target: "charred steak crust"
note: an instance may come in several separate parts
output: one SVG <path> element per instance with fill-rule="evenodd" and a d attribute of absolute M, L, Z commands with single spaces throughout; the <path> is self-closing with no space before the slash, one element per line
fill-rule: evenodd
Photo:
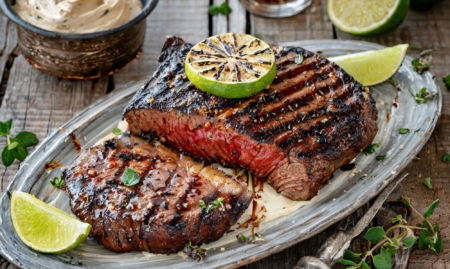
<path fill-rule="evenodd" d="M 219 171 L 196 162 L 185 155 L 181 161 L 180 154 L 162 145 L 153 145 L 139 138 L 123 136 L 120 140 L 116 139 L 108 141 L 104 145 L 93 147 L 82 153 L 70 167 L 62 173 L 70 199 L 70 206 L 75 215 L 92 226 L 91 235 L 100 243 L 110 250 L 120 252 L 139 250 L 167 254 L 179 251 L 189 242 L 196 246 L 219 239 L 239 218 L 248 206 L 252 198 L 251 192 L 247 190 L 246 184 L 229 178 Z M 130 167 L 140 175 L 141 181 L 136 185 L 130 188 L 120 184 L 122 174 L 126 167 Z M 199 206 L 199 200 L 203 199 L 207 204 L 221 197 L 225 198 L 223 204 L 226 210 L 220 208 L 207 212 Z"/>
<path fill-rule="evenodd" d="M 192 46 L 177 37 L 169 37 L 160 56 L 161 64 L 150 80 L 134 97 L 125 110 L 124 115 L 132 134 L 139 135 L 154 133 L 165 143 L 181 151 L 210 162 L 218 162 L 226 166 L 238 166 L 248 169 L 259 176 L 267 177 L 270 184 L 281 194 L 293 200 L 306 200 L 312 198 L 339 167 L 348 163 L 370 144 L 377 132 L 377 111 L 374 100 L 365 89 L 340 67 L 321 56 L 298 47 L 284 47 L 272 46 L 276 54 L 277 68 L 277 76 L 271 85 L 259 94 L 245 99 L 227 99 L 211 95 L 195 88 L 186 78 L 183 63 L 188 52 Z M 303 62 L 297 65 L 294 61 L 299 55 L 303 55 Z"/>

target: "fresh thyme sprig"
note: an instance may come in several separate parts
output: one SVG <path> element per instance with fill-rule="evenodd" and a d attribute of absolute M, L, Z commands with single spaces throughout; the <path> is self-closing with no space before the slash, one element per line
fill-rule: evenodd
<path fill-rule="evenodd" d="M 442 239 L 439 233 L 439 226 L 434 226 L 429 222 L 429 218 L 433 215 L 435 209 L 439 203 L 439 200 L 434 201 L 427 209 L 423 215 L 417 212 L 411 205 L 408 199 L 403 198 L 403 203 L 413 212 L 421 217 L 422 221 L 419 225 L 415 226 L 409 225 L 402 215 L 398 215 L 392 219 L 392 223 L 398 223 L 386 230 L 381 227 L 373 227 L 368 230 L 364 236 L 374 246 L 362 256 L 362 253 L 354 253 L 349 250 L 345 251 L 341 264 L 349 266 L 347 269 L 370 269 L 367 260 L 370 256 L 376 269 L 388 269 L 392 268 L 392 260 L 397 250 L 402 249 L 411 248 L 418 240 L 418 245 L 419 249 L 430 249 L 434 254 L 438 255 L 442 250 Z M 399 229 L 403 231 L 395 236 L 389 237 L 390 233 L 395 229 Z M 379 249 L 379 254 L 374 255 L 374 252 Z M 419 237 L 416 236 L 416 231 L 420 231 Z"/>
<path fill-rule="evenodd" d="M 2 155 L 2 161 L 5 166 L 8 167 L 13 164 L 14 160 L 17 159 L 22 162 L 28 155 L 27 148 L 35 145 L 39 142 L 36 135 L 31 132 L 22 131 L 15 137 L 11 137 L 10 133 L 12 126 L 12 119 L 7 120 L 9 121 L 3 122 L 0 121 L 0 136 L 6 137 L 7 141 L 7 145 L 3 148 Z"/>
<path fill-rule="evenodd" d="M 198 261 L 200 261 L 204 258 L 203 257 L 207 255 L 207 250 L 198 246 L 192 246 L 192 245 L 191 241 L 184 246 L 183 251 L 187 256 L 193 258 Z"/>

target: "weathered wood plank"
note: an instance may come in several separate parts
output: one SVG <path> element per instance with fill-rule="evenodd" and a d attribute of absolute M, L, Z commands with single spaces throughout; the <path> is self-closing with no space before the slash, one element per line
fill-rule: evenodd
<path fill-rule="evenodd" d="M 3 13 L 0 12 L 0 103 L 5 95 L 6 85 L 5 81 L 7 81 L 9 74 L 9 69 L 14 59 L 18 53 L 16 37 L 16 32 L 14 28 L 8 26 L 12 24 Z"/>
<path fill-rule="evenodd" d="M 229 32 L 238 33 L 246 33 L 247 17 L 247 13 L 246 11 L 239 2 L 239 0 L 227 0 L 227 2 L 232 11 L 229 15 L 225 16 L 220 14 L 218 15 L 212 16 L 212 35 L 215 35 Z M 214 0 L 212 4 L 219 5 L 225 1 L 221 0 Z"/>
<path fill-rule="evenodd" d="M 298 15 L 282 19 L 270 19 L 254 15 L 250 15 L 251 25 L 251 34 L 260 38 L 270 43 L 276 43 L 300 40 L 313 39 L 333 39 L 333 30 L 332 25 L 326 14 L 325 7 L 325 0 L 315 1 L 306 9 Z"/>
<path fill-rule="evenodd" d="M 114 76 L 115 85 L 118 86 L 133 80 L 143 77 L 150 77 L 153 72 L 159 64 L 157 60 L 165 40 L 165 36 L 180 36 L 188 42 L 196 43 L 207 37 L 209 33 L 209 16 L 208 14 L 209 0 L 186 0 L 182 1 L 172 0 L 164 0 L 159 2 L 157 6 L 147 19 L 147 29 L 143 51 L 139 58 L 134 61 Z"/>
<path fill-rule="evenodd" d="M 436 199 L 440 199 L 440 203 L 431 221 L 440 226 L 444 244 L 442 253 L 438 256 L 433 255 L 431 251 L 414 249 L 411 254 L 408 269 L 435 268 L 448 268 L 450 257 L 450 197 L 448 193 L 450 186 L 450 165 L 440 160 L 445 153 L 450 153 L 450 93 L 442 82 L 442 78 L 450 73 L 450 22 L 447 17 L 450 12 L 450 1 L 444 1 L 427 10 L 418 10 L 410 9 L 405 21 L 394 31 L 377 37 L 365 38 L 352 36 L 337 30 L 337 36 L 341 39 L 350 39 L 370 41 L 388 46 L 404 43 L 420 46 L 424 49 L 431 48 L 437 49 L 433 52 L 433 63 L 430 71 L 436 76 L 436 80 L 442 90 L 443 100 L 443 111 L 437 126 L 431 138 L 420 153 L 420 160 L 412 162 L 405 170 L 410 174 L 401 184 L 401 189 L 397 192 L 397 196 L 406 195 L 411 198 L 414 207 L 420 212 L 424 212 L 427 206 Z M 425 177 L 431 177 L 433 190 L 427 189 L 422 183 Z M 417 57 L 421 50 L 411 50 L 407 53 Z"/>

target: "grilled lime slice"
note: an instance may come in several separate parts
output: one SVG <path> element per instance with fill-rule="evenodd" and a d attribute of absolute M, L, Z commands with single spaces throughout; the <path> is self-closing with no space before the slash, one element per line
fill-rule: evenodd
<path fill-rule="evenodd" d="M 369 51 L 335 57 L 328 58 L 329 60 L 334 62 L 344 69 L 348 73 L 353 76 L 355 80 L 356 80 L 365 86 L 369 86 L 381 83 L 387 80 L 395 74 L 400 67 L 405 57 L 408 46 L 407 44 L 404 44 L 375 51 Z"/>
<path fill-rule="evenodd" d="M 188 78 L 197 88 L 206 92 L 219 96 L 229 98 L 244 98 L 255 94 L 261 91 L 272 82 L 276 74 L 276 66 L 274 53 L 268 44 L 253 36 L 244 34 L 227 33 L 210 37 L 193 46 L 187 56 L 185 62 L 185 71 Z"/>
<path fill-rule="evenodd" d="M 333 0 L 327 0 L 327 11 L 330 18 L 334 25 L 342 31 L 355 35 L 368 36 L 378 35 L 394 29 L 403 21 L 406 16 L 409 6 L 409 0 Z"/>
<path fill-rule="evenodd" d="M 91 228 L 90 225 L 70 216 L 65 212 L 57 208 L 51 206 L 38 199 L 30 194 L 18 191 L 14 191 L 11 198 L 11 217 L 14 229 L 21 240 L 29 247 L 39 252 L 48 253 L 61 253 L 69 250 L 75 247 L 80 243 L 86 240 Z"/>

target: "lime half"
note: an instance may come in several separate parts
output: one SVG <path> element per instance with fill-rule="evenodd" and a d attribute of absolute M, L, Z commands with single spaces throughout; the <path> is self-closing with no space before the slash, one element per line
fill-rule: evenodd
<path fill-rule="evenodd" d="M 57 208 L 51 206 L 38 199 L 30 194 L 18 191 L 14 191 L 11 198 L 11 215 L 13 226 L 20 239 L 28 246 L 36 251 L 44 253 L 61 253 L 69 250 L 75 247 L 80 243 L 86 240 L 91 228 L 90 225 L 70 216 L 65 212 Z"/>
<path fill-rule="evenodd" d="M 327 11 L 330 18 L 334 25 L 343 31 L 354 35 L 371 36 L 384 33 L 394 29 L 401 23 L 406 16 L 409 6 L 409 0 L 333 0 L 327 0 Z"/>
<path fill-rule="evenodd" d="M 218 96 L 229 98 L 244 98 L 255 94 L 261 91 L 272 82 L 276 74 L 276 66 L 274 53 L 268 44 L 253 36 L 244 34 L 227 33 L 210 37 L 204 40 L 192 47 L 186 58 L 185 65 L 185 71 L 189 80 L 199 89 Z"/>
<path fill-rule="evenodd" d="M 400 67 L 404 59 L 409 45 L 404 44 L 375 51 L 369 51 L 341 56 L 328 58 L 329 60 L 334 62 L 344 69 L 348 73 L 353 76 L 355 80 L 356 80 L 365 86 L 375 85 L 385 81 L 394 75 Z"/>

